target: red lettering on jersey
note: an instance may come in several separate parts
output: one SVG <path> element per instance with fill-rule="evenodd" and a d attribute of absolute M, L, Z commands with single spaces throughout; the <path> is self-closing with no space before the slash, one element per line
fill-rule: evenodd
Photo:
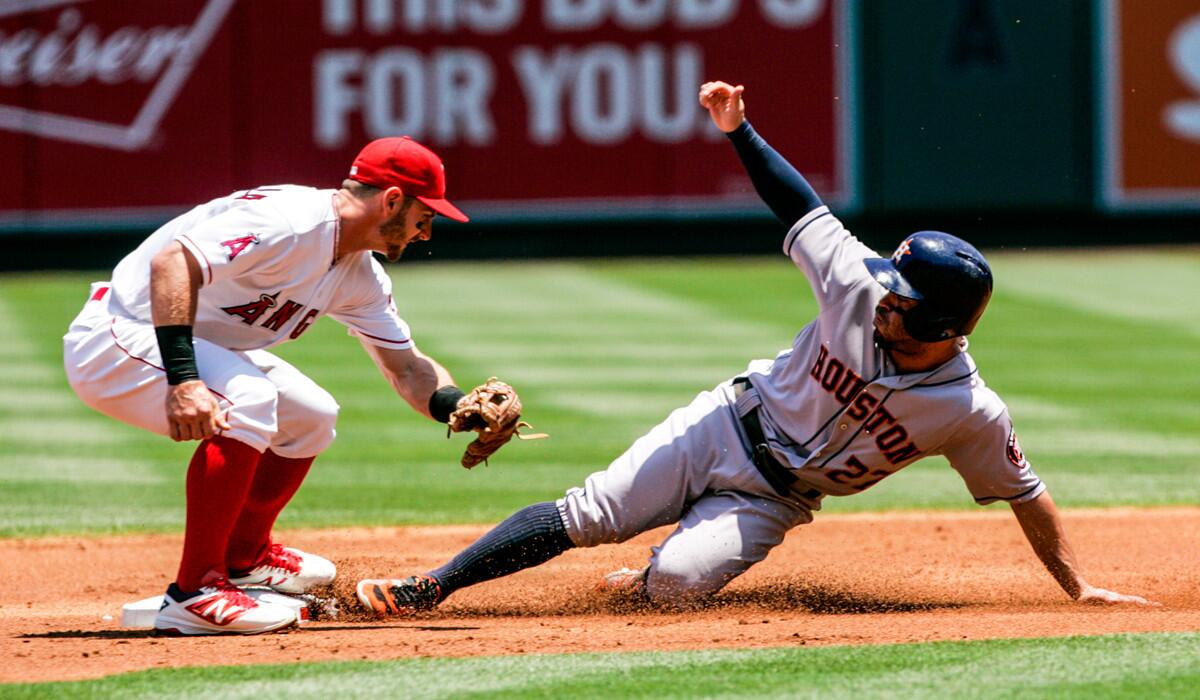
<path fill-rule="evenodd" d="M 838 483 L 845 484 L 850 480 L 856 479 L 866 473 L 869 468 L 855 456 L 850 456 L 845 463 L 846 469 L 838 469 L 827 472 L 826 476 L 830 479 Z"/>
<path fill-rule="evenodd" d="M 846 404 L 853 400 L 868 383 L 842 361 L 836 358 L 831 358 L 826 347 L 822 345 L 818 351 L 818 356 L 810 371 L 810 376 L 818 382 L 820 386 L 828 392 L 833 393 L 839 402 Z M 855 418 L 861 419 L 865 413 Z"/>
<path fill-rule="evenodd" d="M 920 457 L 921 449 L 910 440 L 906 429 L 881 403 L 879 398 L 866 391 L 868 382 L 838 358 L 832 357 L 825 347 L 821 345 L 816 361 L 810 371 L 810 377 L 845 406 L 845 417 L 855 421 L 864 421 L 863 427 L 864 433 L 871 434 L 881 431 L 875 438 L 876 448 L 893 465 Z M 877 478 L 851 485 L 857 490 L 863 490 L 891 473 L 886 469 L 871 471 L 855 457 L 849 457 L 845 463 L 846 468 L 833 470 L 826 475 L 839 483 L 848 483 L 865 475 Z M 906 245 L 902 245 L 903 253 L 908 251 Z"/>
<path fill-rule="evenodd" d="M 304 306 L 288 299 L 284 304 L 267 319 L 261 325 L 275 331 L 281 330 L 282 326 L 288 322 L 293 315 L 300 310 Z"/>
<path fill-rule="evenodd" d="M 824 363 L 829 353 L 823 344 L 819 349 L 818 356 L 810 372 L 810 376 L 819 381 L 824 370 Z"/>
<path fill-rule="evenodd" d="M 835 358 L 830 360 L 826 367 L 821 382 L 821 386 L 828 391 L 832 391 L 837 386 L 841 380 L 845 367 L 841 361 Z"/>
<path fill-rule="evenodd" d="M 850 485 L 853 490 L 860 492 L 872 486 L 893 473 L 887 469 L 877 469 L 871 470 L 869 466 L 854 456 L 849 456 L 844 463 L 846 468 L 833 470 L 826 473 L 827 477 L 838 483 Z M 863 478 L 864 476 L 873 477 L 857 483 L 850 482 Z"/>
<path fill-rule="evenodd" d="M 900 447 L 884 454 L 891 464 L 898 464 L 909 459 L 914 459 L 920 456 L 920 449 L 911 441 Z"/>
<path fill-rule="evenodd" d="M 901 443 L 908 437 L 905 428 L 901 425 L 894 425 L 875 437 L 877 447 L 882 451 L 886 451 L 892 449 Z"/>
<path fill-rule="evenodd" d="M 879 406 L 871 416 L 867 420 L 864 426 L 865 432 L 870 433 L 882 425 L 895 423 L 895 418 L 884 406 Z"/>
<path fill-rule="evenodd" d="M 276 299 L 279 292 L 271 295 L 261 294 L 259 300 L 241 305 L 221 308 L 228 314 L 241 317 L 244 323 L 248 325 L 252 325 L 269 309 L 276 306 Z"/>
<path fill-rule="evenodd" d="M 875 477 L 875 478 L 853 485 L 853 489 L 859 492 L 863 491 L 881 481 L 892 473 L 884 469 L 878 469 L 870 472 L 870 475 Z"/>
<path fill-rule="evenodd" d="M 259 188 L 261 189 L 250 190 L 236 198 L 239 200 L 257 201 L 266 198 L 268 195 L 262 192 L 274 192 L 280 190 L 277 188 Z"/>
<path fill-rule="evenodd" d="M 297 338 L 309 328 L 319 314 L 319 310 L 314 308 L 309 310 L 289 335 L 292 340 Z"/>
<path fill-rule="evenodd" d="M 865 387 L 866 383 L 859 375 L 847 367 L 845 373 L 845 377 L 836 391 L 835 395 L 839 402 L 845 404 L 849 402 Z"/>
<path fill-rule="evenodd" d="M 221 245 L 229 248 L 228 257 L 229 261 L 233 260 L 242 252 L 251 245 L 259 243 L 258 235 L 252 234 L 247 235 L 221 242 Z"/>
<path fill-rule="evenodd" d="M 854 402 L 852 406 L 847 412 L 847 416 L 854 420 L 859 421 L 866 417 L 878 402 L 878 398 L 867 392 L 860 394 Z"/>

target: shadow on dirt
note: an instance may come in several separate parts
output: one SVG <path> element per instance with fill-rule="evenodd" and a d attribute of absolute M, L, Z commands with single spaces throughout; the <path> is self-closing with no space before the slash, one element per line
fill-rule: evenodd
<path fill-rule="evenodd" d="M 361 631 L 379 629 L 409 629 L 432 632 L 476 631 L 482 628 L 475 626 L 453 625 L 413 625 L 411 619 L 407 620 L 397 619 L 394 624 L 388 624 L 372 619 L 375 624 L 324 625 L 316 626 L 305 625 L 299 628 L 292 628 L 275 631 L 271 635 L 282 635 L 302 631 L 307 634 L 335 633 L 349 631 Z M 179 635 L 161 634 L 152 629 L 84 630 L 77 629 L 17 635 L 17 639 L 68 639 L 125 640 L 156 639 L 175 637 Z"/>
<path fill-rule="evenodd" d="M 19 635 L 16 638 L 25 639 L 94 639 L 117 640 L 147 639 L 163 637 L 152 629 L 119 629 L 115 630 L 108 629 L 104 630 L 63 630 L 40 633 L 30 633 Z"/>
<path fill-rule="evenodd" d="M 714 603 L 718 605 L 749 606 L 772 610 L 790 610 L 803 609 L 815 614 L 863 614 L 921 612 L 942 609 L 958 609 L 966 606 L 962 603 L 947 601 L 925 601 L 890 599 L 848 590 L 840 590 L 816 585 L 791 583 L 722 593 Z"/>
<path fill-rule="evenodd" d="M 732 610 L 794 612 L 800 611 L 822 615 L 897 613 L 923 612 L 967 607 L 966 603 L 942 600 L 916 600 L 909 598 L 893 598 L 847 589 L 801 583 L 788 582 L 722 592 L 704 603 L 685 608 L 657 606 L 650 603 L 642 596 L 625 592 L 614 593 L 593 590 L 565 591 L 523 600 L 501 600 L 485 605 L 470 603 L 454 604 L 453 598 L 439 609 L 409 619 L 499 617 L 528 617 L 603 614 L 645 614 L 652 615 L 711 610 Z"/>

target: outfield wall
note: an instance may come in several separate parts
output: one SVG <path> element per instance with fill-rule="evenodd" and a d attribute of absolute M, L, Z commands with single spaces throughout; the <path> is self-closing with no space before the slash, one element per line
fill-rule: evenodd
<path fill-rule="evenodd" d="M 405 0 L 24 0 L 0 5 L 0 155 L 6 187 L 0 188 L 0 233 L 19 254 L 6 267 L 102 264 L 168 217 L 200 201 L 246 186 L 285 181 L 336 186 L 361 144 L 374 137 L 409 132 L 444 155 L 453 196 L 475 218 L 427 251 L 433 256 L 639 254 L 759 250 L 776 232 L 727 146 L 695 105 L 695 85 L 712 76 L 744 82 L 753 122 L 869 240 L 890 241 L 896 229 L 951 226 L 996 245 L 1200 240 L 1200 0 L 1146 3 L 1135 0 L 908 0 Z"/>

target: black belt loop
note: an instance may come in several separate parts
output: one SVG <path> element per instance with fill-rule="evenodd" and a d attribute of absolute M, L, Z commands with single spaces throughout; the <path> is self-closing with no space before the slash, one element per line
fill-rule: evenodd
<path fill-rule="evenodd" d="M 792 487 L 798 479 L 791 469 L 778 461 L 768 446 L 758 413 L 760 409 L 756 407 L 739 419 L 751 445 L 751 459 L 760 473 L 778 495 L 785 497 L 792 495 Z M 739 376 L 732 381 L 735 391 L 735 396 L 741 396 L 751 385 L 747 377 Z M 820 496 L 820 492 L 814 489 L 801 494 L 807 498 L 814 499 Z"/>

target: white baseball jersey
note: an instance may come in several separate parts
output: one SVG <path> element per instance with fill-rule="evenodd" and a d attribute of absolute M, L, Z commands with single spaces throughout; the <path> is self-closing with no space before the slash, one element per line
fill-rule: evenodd
<path fill-rule="evenodd" d="M 194 335 L 235 351 L 266 348 L 298 337 L 321 316 L 328 314 L 366 342 L 399 350 L 412 347 L 408 325 L 400 318 L 391 296 L 391 283 L 381 265 L 366 251 L 333 262 L 338 235 L 338 217 L 334 207 L 334 191 L 282 184 L 237 192 L 196 207 L 162 226 L 117 265 L 111 278 L 113 301 L 131 318 L 151 323 L 149 268 L 153 256 L 173 241 L 179 241 L 199 262 L 203 275 L 194 327 Z"/>
<path fill-rule="evenodd" d="M 873 313 L 886 291 L 868 272 L 862 261 L 877 254 L 854 238 L 826 207 L 818 207 L 794 225 L 784 240 L 784 251 L 807 276 L 821 310 L 817 318 L 798 333 L 791 349 L 781 352 L 774 360 L 751 363 L 747 376 L 756 391 L 742 395 L 738 408 L 741 415 L 760 402 L 760 418 L 771 449 L 780 461 L 791 466 L 802 483 L 828 495 L 848 495 L 860 492 L 914 461 L 929 455 L 944 455 L 961 476 L 978 504 L 1001 500 L 1021 502 L 1036 498 L 1045 488 L 1023 457 L 1005 403 L 986 386 L 969 354 L 965 350 L 946 363 L 928 372 L 901 375 L 873 339 Z"/>

